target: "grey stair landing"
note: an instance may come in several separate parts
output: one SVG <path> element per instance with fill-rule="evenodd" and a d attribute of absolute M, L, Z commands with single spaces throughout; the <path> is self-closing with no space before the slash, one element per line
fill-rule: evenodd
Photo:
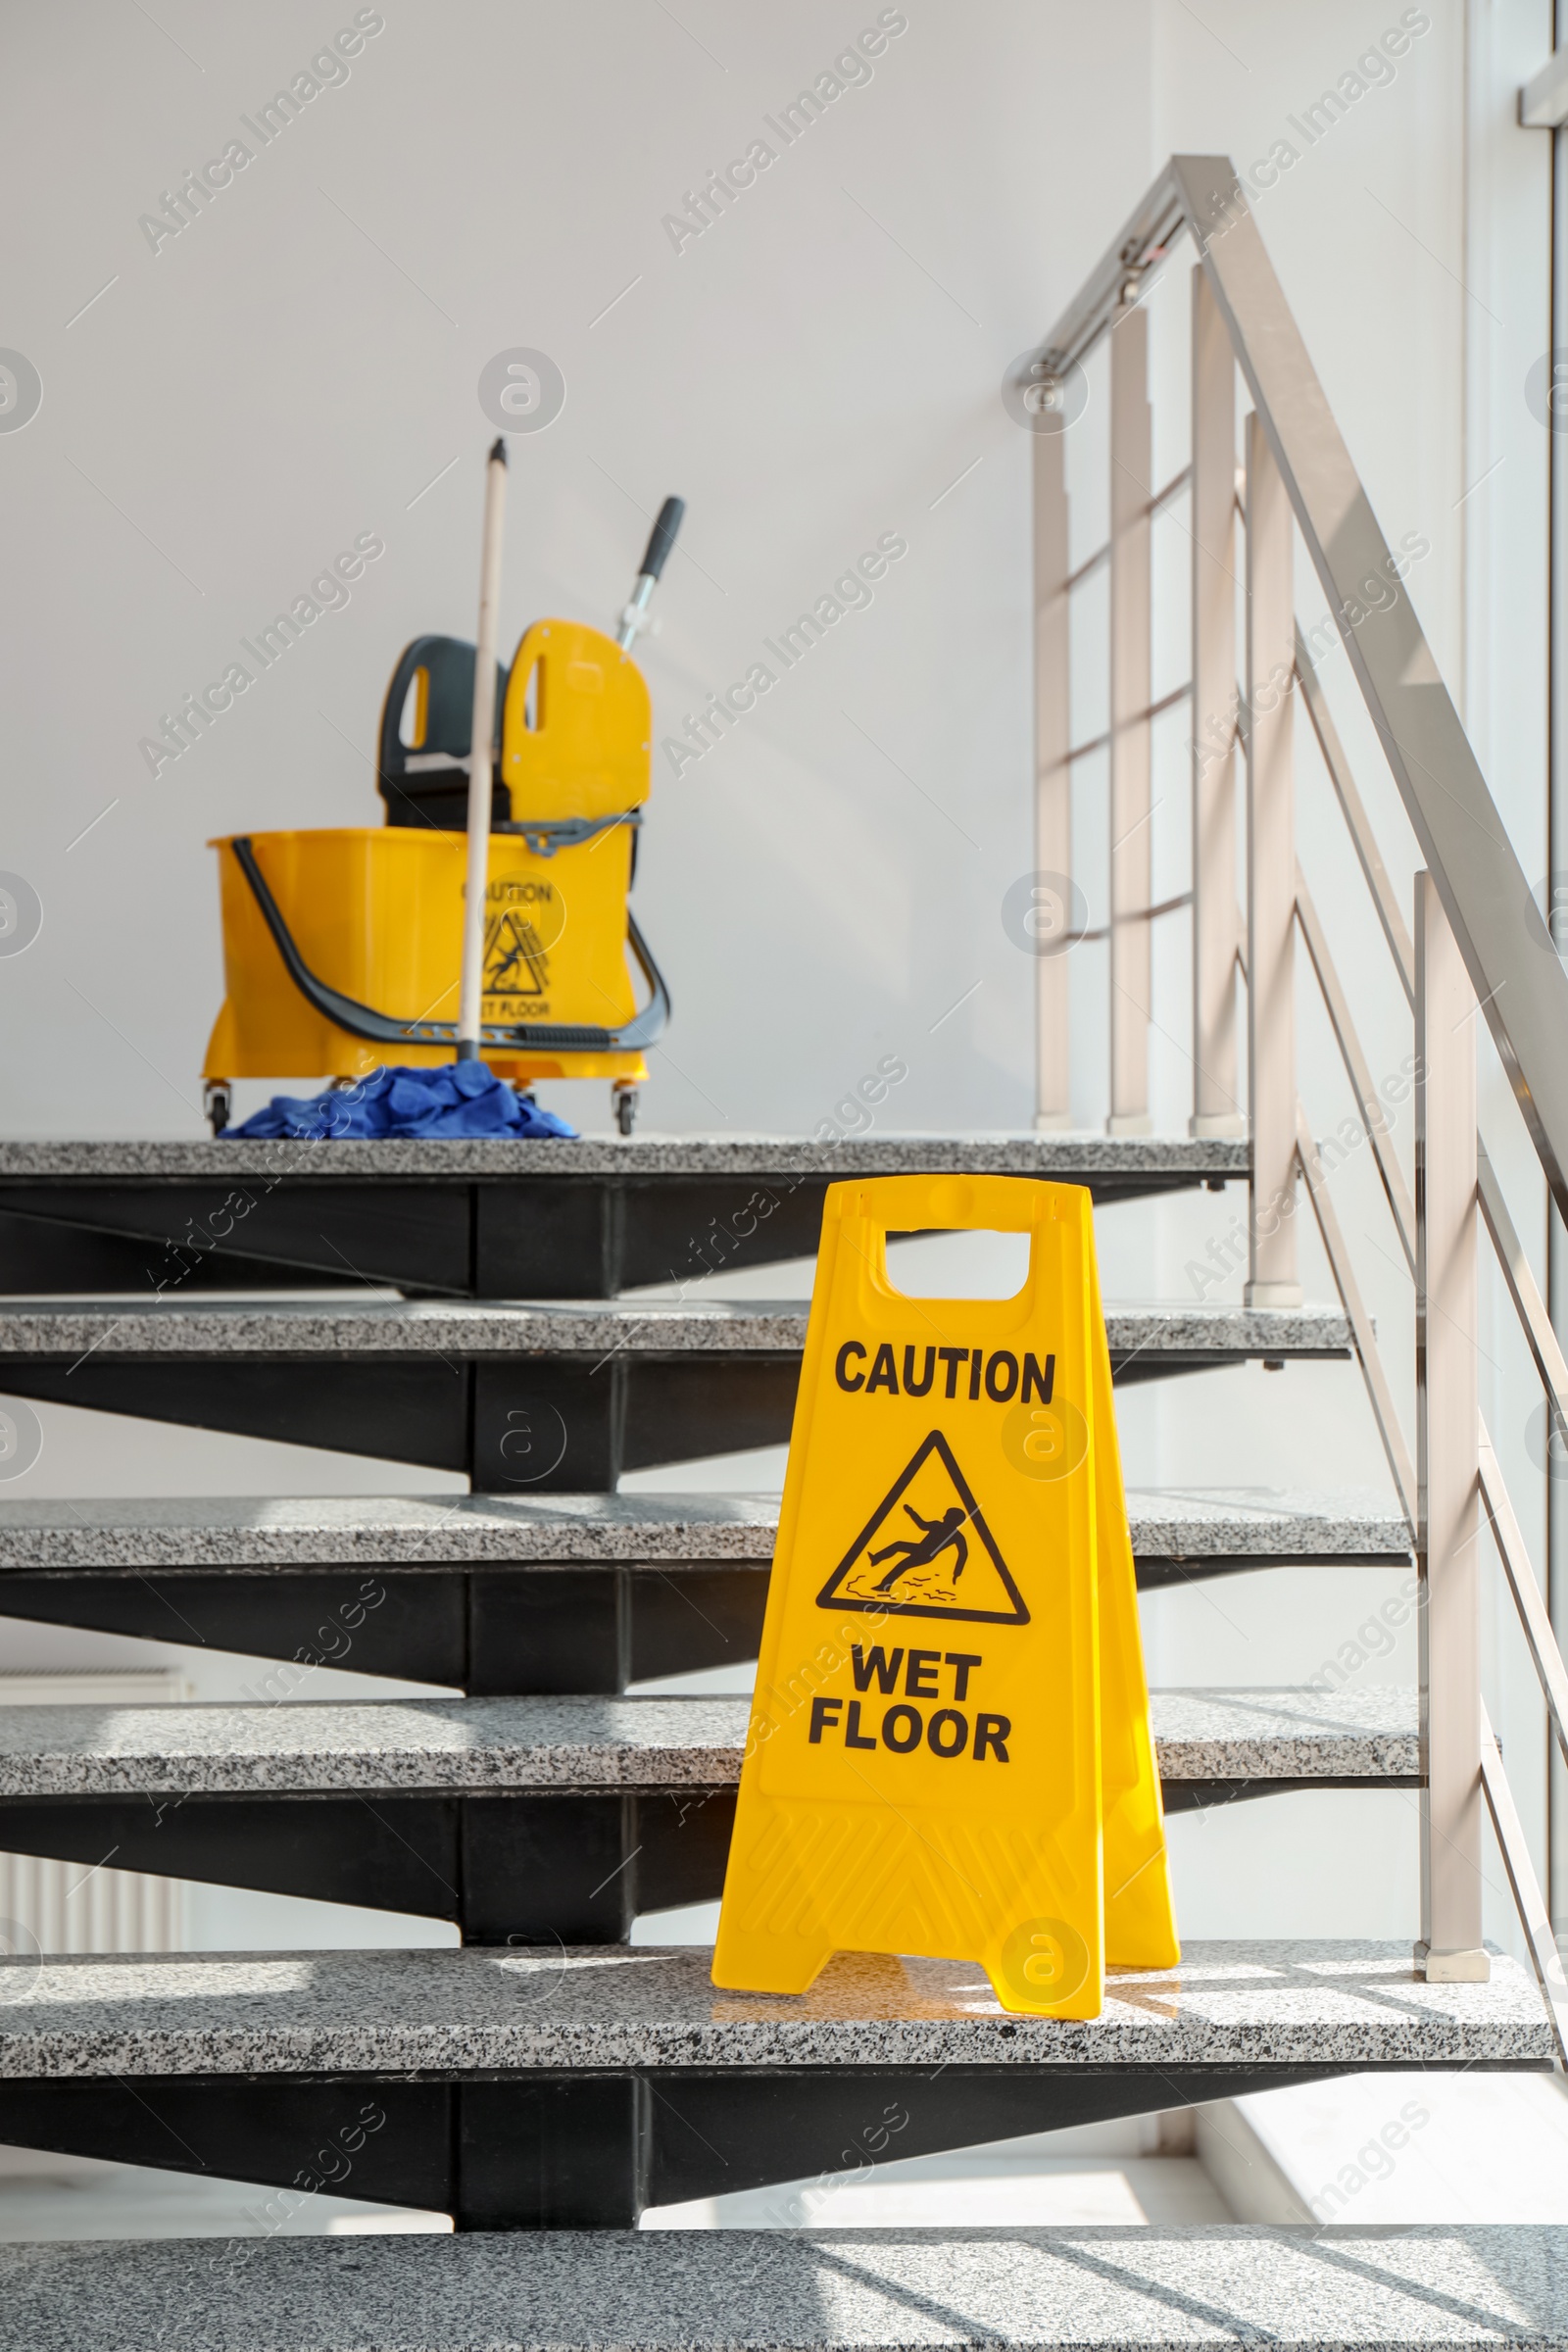
<path fill-rule="evenodd" d="M 162 1301 L 0 1301 L 0 1392 L 198 1427 L 316 1445 L 464 1473 L 484 1492 L 613 1491 L 625 1471 L 784 1443 L 789 1437 L 807 1320 L 807 1301 L 442 1300 L 209 1301 L 177 1295 Z M 1105 1312 L 1114 1377 L 1128 1383 L 1251 1361 L 1335 1358 L 1349 1352 L 1350 1329 L 1339 1310 L 1112 1304 Z"/>
<path fill-rule="evenodd" d="M 10 1960 L 0 1970 L 0 2134 L 24 2144 L 260 2180 L 293 2180 L 310 2134 L 357 2118 L 377 2119 L 343 2186 L 351 2194 L 456 2212 L 461 2227 L 627 2227 L 644 2207 L 837 2169 L 847 2133 L 902 2108 L 901 2157 L 1370 2067 L 1549 2068 L 1555 2044 L 1536 1988 L 1512 1960 L 1495 1956 L 1488 1984 L 1435 1985 L 1416 1980 L 1408 1944 L 1240 1942 L 1191 1945 L 1177 1970 L 1115 1972 L 1100 2018 L 1080 2023 L 1004 2014 L 974 1966 L 841 1954 L 798 1999 L 714 1989 L 707 1950 L 613 1947 Z"/>
<path fill-rule="evenodd" d="M 407 1290 L 455 1296 L 613 1296 L 625 1288 L 814 1254 L 825 1186 L 843 1178 L 910 1173 L 1000 1173 L 1086 1184 L 1101 1201 L 1247 1178 L 1246 1141 L 1000 1134 L 967 1137 L 876 1135 L 830 1144 L 773 1137 L 350 1142 L 15 1143 L 0 1145 L 0 1292 L 122 1290 L 338 1286 L 359 1277 Z"/>
<path fill-rule="evenodd" d="M 286 1697 L 302 1687 L 299 1653 L 365 1671 L 494 1693 L 616 1691 L 632 1681 L 743 1662 L 757 1655 L 778 1511 L 777 1496 L 553 1494 L 537 1499 L 475 1495 L 331 1499 L 0 1501 L 0 1613 L 289 1660 L 267 1695 Z M 1396 1505 L 1362 1491 L 1291 1494 L 1246 1489 L 1129 1492 L 1129 1520 L 1140 1585 L 1153 1586 L 1269 1565 L 1357 1563 L 1408 1566 L 1410 1534 Z"/>
<path fill-rule="evenodd" d="M 0 2302 L 26 2352 L 365 2352 L 369 2345 L 419 2352 L 939 2352 L 983 2343 L 1031 2352 L 1197 2352 L 1198 2347 L 1265 2342 L 1283 2352 L 1538 2352 L 1568 2339 L 1568 2233 L 1545 2226 L 1280 2229 L 1215 2225 L 1198 2228 L 581 2232 L 41 2245 L 0 2247 Z"/>
<path fill-rule="evenodd" d="M 641 1914 L 720 1897 L 750 1706 L 745 1697 L 575 1697 L 247 1705 L 0 1709 L 0 1849 L 94 1865 L 112 1852 L 117 1868 L 454 1920 L 468 1943 L 621 1941 Z M 1151 1694 L 1157 1759 L 1167 1810 L 1188 1810 L 1298 1788 L 1416 1787 L 1419 1764 L 1415 1692 L 1375 1689 L 1330 1696 L 1310 1690 L 1162 1690 Z"/>

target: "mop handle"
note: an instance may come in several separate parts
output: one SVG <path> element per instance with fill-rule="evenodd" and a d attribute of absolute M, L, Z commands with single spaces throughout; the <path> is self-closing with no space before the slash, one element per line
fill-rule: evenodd
<path fill-rule="evenodd" d="M 486 474 L 480 594 L 471 727 L 464 941 L 457 1057 L 462 1060 L 479 1059 L 483 991 L 483 955 L 492 800 L 492 753 L 495 727 L 498 614 L 508 463 L 504 439 L 499 436 L 489 454 Z"/>
<path fill-rule="evenodd" d="M 622 612 L 615 642 L 623 651 L 629 649 L 642 625 L 652 594 L 674 543 L 685 512 L 685 501 L 672 495 L 665 499 L 653 528 L 631 597 Z"/>

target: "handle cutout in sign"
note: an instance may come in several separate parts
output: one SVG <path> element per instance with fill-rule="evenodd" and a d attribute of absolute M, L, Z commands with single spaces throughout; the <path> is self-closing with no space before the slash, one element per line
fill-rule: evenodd
<path fill-rule="evenodd" d="M 977 1961 L 1005 2009 L 1073 2019 L 1099 2013 L 1106 1965 L 1162 1966 L 1178 1959 L 1088 1192 L 1026 1178 L 896 1177 L 829 1188 L 758 1678 L 713 1964 L 714 1984 L 739 1991 L 802 1992 L 837 1950 Z M 1027 1234 L 1028 1277 L 1008 1298 L 912 1299 L 887 1279 L 886 1235 L 943 1226 Z"/>

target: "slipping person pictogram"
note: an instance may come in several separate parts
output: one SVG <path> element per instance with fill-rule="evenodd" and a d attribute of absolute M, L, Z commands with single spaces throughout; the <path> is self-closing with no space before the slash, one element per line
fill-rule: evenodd
<path fill-rule="evenodd" d="M 898 1541 L 866 1555 L 874 1566 L 894 1557 L 895 1563 L 876 1588 L 879 1592 L 888 1592 L 906 1571 L 933 1564 L 950 1547 L 956 1553 L 952 1577 L 956 1585 L 967 1563 L 968 1544 L 961 1531 L 968 1514 L 961 1505 L 953 1505 L 937 1520 L 926 1519 L 906 1502 L 902 1507 L 908 1518 L 924 1531 L 919 1539 Z"/>
<path fill-rule="evenodd" d="M 943 1432 L 934 1429 L 923 1439 L 816 1596 L 818 1606 L 905 1616 L 924 1616 L 1011 1625 L 1027 1624 L 1030 1614 L 979 1504 Z"/>

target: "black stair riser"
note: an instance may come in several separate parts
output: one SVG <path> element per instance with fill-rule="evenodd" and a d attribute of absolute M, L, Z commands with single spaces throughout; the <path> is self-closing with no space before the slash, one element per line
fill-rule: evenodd
<path fill-rule="evenodd" d="M 639 1913 L 716 1898 L 722 1888 L 736 1794 L 728 1788 L 628 1792 L 337 1792 L 316 1795 L 161 1794 L 118 1797 L 0 1798 L 0 1849 L 454 1921 L 473 1944 L 624 1942 Z"/>
<path fill-rule="evenodd" d="M 0 1355 L 0 1392 L 164 1422 L 408 1462 L 469 1476 L 474 1491 L 531 1496 L 557 1492 L 613 1492 L 622 1472 L 788 1442 L 801 1358 L 796 1351 L 587 1355 L 403 1356 L 367 1351 L 346 1355 L 114 1355 L 110 1343 L 84 1358 Z"/>
<path fill-rule="evenodd" d="M 767 1563 L 673 1563 L 668 1569 L 425 1570 L 369 1566 L 343 1571 L 88 1571 L 0 1575 L 0 1615 L 278 1659 L 279 1665 L 241 1692 L 262 1702 L 311 1696 L 310 1675 L 318 1666 L 436 1683 L 478 1696 L 614 1694 L 632 1682 L 751 1661 L 758 1655 L 768 1579 Z"/>
<path fill-rule="evenodd" d="M 734 1786 L 651 1791 L 341 1792 L 318 1794 L 160 1794 L 115 1797 L 0 1798 L 0 1850 L 451 1920 L 473 1944 L 622 1943 L 639 1915 L 720 1897 L 736 1805 Z M 1163 1790 L 1167 1813 L 1203 1810 L 1274 1794 L 1352 1788 L 1410 1788 L 1416 1780 L 1321 1778 L 1308 1780 L 1166 1781 Z"/>
<path fill-rule="evenodd" d="M 756 1660 L 770 1571 L 760 1563 L 673 1563 L 668 1567 L 469 1571 L 370 1566 L 348 1570 L 99 1570 L 0 1573 L 0 1615 L 279 1660 L 246 1694 L 263 1701 L 311 1696 L 310 1673 L 328 1664 L 379 1676 L 433 1682 L 480 1696 L 616 1694 L 630 1683 Z M 1298 1564 L 1266 1557 L 1137 1561 L 1138 1589 L 1161 1589 L 1222 1575 Z M 1355 1556 L 1334 1565 L 1394 1565 L 1386 1556 Z"/>
<path fill-rule="evenodd" d="M 627 1288 L 812 1256 L 819 1239 L 822 1200 L 832 1174 L 801 1175 L 782 1167 L 770 1176 L 545 1177 L 506 1180 L 314 1180 L 250 1174 L 227 1181 L 0 1180 L 0 1294 L 181 1293 L 214 1288 L 342 1286 L 363 1279 L 422 1295 L 488 1298 L 610 1298 Z M 1200 1174 L 1092 1177 L 1097 1201 L 1198 1187 Z"/>
<path fill-rule="evenodd" d="M 34 2080 L 0 2082 L 0 2138 L 13 2144 L 184 2172 L 450 2212 L 461 2230 L 633 2228 L 645 2207 L 838 2174 L 993 2140 L 1337 2078 L 1350 2068 L 1130 2066 L 873 2068 L 575 2073 L 411 2079 L 370 2075 Z M 244 2243 L 214 2245 L 214 2261 L 231 2261 L 242 2281 Z"/>
<path fill-rule="evenodd" d="M 115 1354 L 111 1338 L 85 1355 L 0 1354 L 0 1393 L 466 1473 L 475 1492 L 535 1495 L 556 1492 L 614 1492 L 622 1473 L 788 1442 L 802 1356 L 795 1350 L 688 1349 L 661 1355 L 645 1349 L 604 1355 L 404 1356 L 363 1349 L 342 1355 Z M 1111 1357 L 1118 1386 L 1250 1361 L 1247 1350 L 1144 1348 Z M 1339 1361 L 1343 1349 L 1297 1350 Z"/>

